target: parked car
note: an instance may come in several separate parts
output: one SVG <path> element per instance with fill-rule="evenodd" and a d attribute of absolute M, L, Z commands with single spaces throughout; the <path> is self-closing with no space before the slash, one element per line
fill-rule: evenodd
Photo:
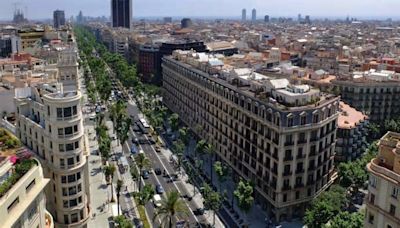
<path fill-rule="evenodd" d="M 176 224 L 176 228 L 184 228 L 186 223 L 186 221 L 182 220 L 180 222 L 179 220 Z"/>
<path fill-rule="evenodd" d="M 159 184 L 156 185 L 156 190 L 157 194 L 163 194 L 164 192 L 164 191 L 163 187 Z"/>
<path fill-rule="evenodd" d="M 143 180 L 144 179 L 148 179 L 149 177 L 149 172 L 147 170 L 143 170 L 142 173 Z"/>
<path fill-rule="evenodd" d="M 161 149 L 158 145 L 156 146 L 155 147 L 155 151 L 159 153 L 160 151 L 161 153 Z"/>

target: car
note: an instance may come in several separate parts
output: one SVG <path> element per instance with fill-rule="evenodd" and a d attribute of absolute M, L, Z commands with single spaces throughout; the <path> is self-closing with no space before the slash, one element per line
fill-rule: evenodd
<path fill-rule="evenodd" d="M 139 142 L 138 138 L 134 137 L 132 140 L 132 143 L 137 144 L 135 145 L 139 144 Z"/>
<path fill-rule="evenodd" d="M 155 168 L 154 171 L 156 175 L 161 175 L 162 173 L 161 169 L 159 168 Z"/>
<path fill-rule="evenodd" d="M 148 140 L 149 144 L 154 145 L 156 143 L 154 139 L 150 136 L 149 138 L 148 136 Z"/>
<path fill-rule="evenodd" d="M 133 222 L 136 228 L 142 228 L 144 226 L 142 221 L 140 219 L 135 217 L 134 219 L 133 217 Z"/>
<path fill-rule="evenodd" d="M 197 208 L 197 209 L 193 211 L 194 215 L 198 216 L 203 215 L 205 211 L 204 208 Z"/>
<path fill-rule="evenodd" d="M 164 191 L 163 187 L 159 184 L 156 185 L 156 190 L 157 194 L 163 194 L 164 192 Z"/>
<path fill-rule="evenodd" d="M 149 177 L 149 172 L 147 170 L 143 170 L 142 173 L 143 180 L 144 179 L 148 179 Z"/>
<path fill-rule="evenodd" d="M 138 142 L 141 144 L 147 144 L 147 140 L 142 138 L 140 138 Z"/>
<path fill-rule="evenodd" d="M 176 228 L 184 228 L 186 223 L 186 221 L 182 220 L 180 222 L 179 220 L 176 224 Z"/>
<path fill-rule="evenodd" d="M 159 194 L 155 194 L 153 197 L 153 203 L 155 207 L 159 207 L 163 204 L 161 204 L 162 200 L 160 195 Z"/>
<path fill-rule="evenodd" d="M 156 146 L 155 147 L 155 151 L 159 153 L 160 151 L 161 153 L 161 149 L 158 145 Z"/>

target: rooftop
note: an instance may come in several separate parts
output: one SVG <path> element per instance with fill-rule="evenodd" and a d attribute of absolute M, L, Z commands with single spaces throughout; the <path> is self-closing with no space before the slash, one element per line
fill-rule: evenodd
<path fill-rule="evenodd" d="M 238 67 L 233 63 L 229 64 L 225 62 L 223 65 L 213 64 L 218 58 L 219 63 L 223 63 L 225 57 L 220 55 L 213 55 L 205 53 L 197 53 L 193 51 L 181 51 L 179 50 L 174 52 L 171 58 L 177 60 L 186 67 L 202 72 L 202 74 L 207 76 L 211 79 L 235 91 L 241 92 L 249 97 L 255 97 L 261 101 L 285 110 L 292 110 L 317 107 L 331 100 L 336 96 L 323 93 L 318 90 L 307 85 L 294 85 L 290 83 L 288 79 L 257 73 L 251 68 L 242 68 Z"/>
<path fill-rule="evenodd" d="M 358 111 L 347 104 L 343 102 L 340 102 L 339 106 L 341 111 L 339 116 L 338 119 L 338 127 L 342 129 L 351 129 L 355 127 L 360 123 L 368 118 L 369 117 L 363 114 L 363 113 Z"/>

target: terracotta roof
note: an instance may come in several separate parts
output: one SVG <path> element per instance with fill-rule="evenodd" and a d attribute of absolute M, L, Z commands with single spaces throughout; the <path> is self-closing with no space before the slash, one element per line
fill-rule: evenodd
<path fill-rule="evenodd" d="M 361 122 L 367 119 L 368 117 L 347 104 L 343 103 L 345 102 L 340 102 L 340 108 L 341 112 L 338 119 L 338 127 L 344 129 L 351 129 Z"/>

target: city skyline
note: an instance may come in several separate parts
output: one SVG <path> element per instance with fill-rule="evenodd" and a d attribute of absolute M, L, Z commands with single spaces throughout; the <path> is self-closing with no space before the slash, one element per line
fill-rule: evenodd
<path fill-rule="evenodd" d="M 258 11 L 258 20 L 263 15 L 267 14 L 273 17 L 280 16 L 291 17 L 296 18 L 299 12 L 303 15 L 309 15 L 314 18 L 342 18 L 348 15 L 355 17 L 367 19 L 383 19 L 391 17 L 395 19 L 397 14 L 396 9 L 400 7 L 400 2 L 393 0 L 379 1 L 365 0 L 367 1 L 355 0 L 350 1 L 340 0 L 336 1 L 335 4 L 327 8 L 325 3 L 320 1 L 312 0 L 301 1 L 297 0 L 284 0 L 277 2 L 270 2 L 267 4 L 261 0 L 250 0 L 245 3 L 237 0 L 218 0 L 218 4 L 210 0 L 199 1 L 193 0 L 187 0 L 179 1 L 178 5 L 176 0 L 161 1 L 163 0 L 150 0 L 146 1 L 133 1 L 133 18 L 170 16 L 179 17 L 189 16 L 194 17 L 203 17 L 240 18 L 242 8 L 245 8 L 249 11 L 254 8 Z M 101 1 L 89 0 L 82 1 L 74 0 L 66 2 L 54 2 L 47 0 L 32 0 L 28 2 L 26 0 L 18 3 L 17 7 L 23 9 L 28 19 L 38 20 L 43 19 L 51 19 L 53 11 L 57 9 L 64 10 L 67 18 L 78 15 L 80 9 L 85 16 L 110 16 L 110 0 L 105 0 Z M 0 9 L 0 20 L 11 20 L 16 5 L 10 2 Z M 35 5 L 41 5 L 40 9 L 31 10 Z"/>

